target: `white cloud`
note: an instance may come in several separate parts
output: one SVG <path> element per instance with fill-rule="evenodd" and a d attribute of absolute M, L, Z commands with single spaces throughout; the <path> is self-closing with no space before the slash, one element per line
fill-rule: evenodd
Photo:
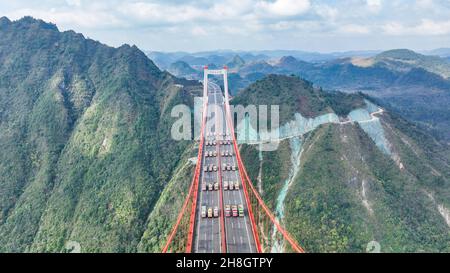
<path fill-rule="evenodd" d="M 0 14 L 16 19 L 28 15 L 55 23 L 62 29 L 73 29 L 108 43 L 116 45 L 123 42 L 136 43 L 142 47 L 153 47 L 155 40 L 161 40 L 161 44 L 178 45 L 181 49 L 190 50 L 189 46 L 194 43 L 182 44 L 177 41 L 195 41 L 202 46 L 222 44 L 244 44 L 250 47 L 268 47 L 283 40 L 292 48 L 298 44 L 297 37 L 305 41 L 309 40 L 324 46 L 334 47 L 336 39 L 341 38 L 351 46 L 357 38 L 361 41 L 379 38 L 388 40 L 394 36 L 403 36 L 414 37 L 415 41 L 423 41 L 424 36 L 442 37 L 450 33 L 450 0 L 337 0 L 219 0 L 210 1 L 204 0 L 47 0 L 40 1 L 16 0 L 14 1 L 0 1 Z M 258 44 L 261 39 L 266 39 L 264 44 Z M 367 42 L 369 49 L 374 45 Z"/>
<path fill-rule="evenodd" d="M 309 10 L 311 6 L 310 0 L 277 0 L 274 2 L 261 1 L 257 3 L 257 8 L 261 9 L 261 11 L 270 15 L 281 16 L 293 16 L 302 14 Z"/>
<path fill-rule="evenodd" d="M 369 11 L 376 13 L 378 13 L 382 8 L 382 1 L 380 0 L 368 0 L 366 1 Z"/>
<path fill-rule="evenodd" d="M 70 28 L 72 29 L 76 27 L 90 28 L 94 27 L 99 29 L 104 28 L 119 27 L 123 27 L 128 24 L 113 15 L 109 13 L 100 11 L 90 12 L 78 10 L 68 11 L 60 11 L 52 8 L 49 10 L 21 9 L 16 10 L 7 14 L 7 15 L 13 19 L 19 19 L 25 16 L 29 16 L 30 15 L 43 20 L 54 23 L 63 28 Z"/>
<path fill-rule="evenodd" d="M 81 0 L 66 0 L 66 2 L 69 6 L 73 6 L 80 7 L 82 3 L 81 4 Z"/>
<path fill-rule="evenodd" d="M 315 12 L 321 17 L 325 20 L 332 20 L 332 21 L 336 20 L 339 14 L 339 10 L 337 8 L 329 6 L 330 5 L 324 5 L 318 4 L 320 5 L 315 6 Z"/>
<path fill-rule="evenodd" d="M 393 35 L 418 35 L 422 36 L 439 35 L 445 35 L 450 34 L 450 20 L 442 21 L 435 21 L 427 19 L 422 19 L 420 23 L 412 26 L 402 24 L 398 22 L 392 22 L 384 25 L 383 29 L 386 34 Z"/>
<path fill-rule="evenodd" d="M 396 22 L 390 22 L 388 23 L 383 25 L 382 28 L 385 33 L 391 35 L 399 35 L 406 34 L 406 30 L 407 28 L 400 23 Z"/>
<path fill-rule="evenodd" d="M 208 10 L 209 16 L 216 16 L 225 21 L 227 18 L 235 18 L 246 14 L 252 12 L 254 5 L 254 0 L 230 0 L 226 1 L 215 1 L 214 5 Z"/>
<path fill-rule="evenodd" d="M 147 22 L 160 24 L 171 23 L 180 23 L 184 22 L 198 19 L 207 16 L 207 12 L 192 6 L 186 5 L 173 6 L 164 4 L 140 2 L 133 2 L 129 3 L 125 3 L 120 6 L 117 11 L 123 15 L 129 18 L 130 21 L 137 19 L 142 22 Z"/>
<path fill-rule="evenodd" d="M 192 29 L 192 34 L 195 36 L 206 36 L 208 33 L 204 28 L 197 26 L 193 28 Z"/>
<path fill-rule="evenodd" d="M 433 7 L 434 5 L 433 0 L 416 0 L 415 4 L 417 8 L 422 9 L 428 9 Z"/>
<path fill-rule="evenodd" d="M 416 29 L 418 34 L 427 35 L 445 35 L 450 34 L 450 21 L 444 21 L 436 22 L 431 20 L 425 19 L 416 27 Z"/>
<path fill-rule="evenodd" d="M 296 27 L 297 25 L 297 23 L 296 22 L 288 21 L 281 21 L 270 25 L 269 26 L 272 30 L 279 31 L 283 31 L 292 29 Z"/>
<path fill-rule="evenodd" d="M 338 28 L 341 33 L 348 34 L 366 34 L 370 33 L 370 28 L 367 26 L 358 25 L 354 24 L 347 24 L 349 25 L 344 25 Z"/>

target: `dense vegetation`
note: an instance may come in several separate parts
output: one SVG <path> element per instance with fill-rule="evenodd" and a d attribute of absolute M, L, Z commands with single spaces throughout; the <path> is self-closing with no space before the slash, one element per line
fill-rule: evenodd
<path fill-rule="evenodd" d="M 401 152 L 401 158 L 406 162 L 420 165 L 406 167 L 402 172 L 391 159 L 377 149 L 361 128 L 349 126 L 342 127 L 329 125 L 322 127 L 310 137 L 307 146 L 308 152 L 304 154 L 301 171 L 286 200 L 287 214 L 286 222 L 289 228 L 308 250 L 315 252 L 364 252 L 367 243 L 373 240 L 380 242 L 383 252 L 436 252 L 449 251 L 450 233 L 449 227 L 428 195 L 427 190 L 438 196 L 445 196 L 441 201 L 448 198 L 449 178 L 442 178 L 440 188 L 433 185 L 436 177 L 417 155 L 411 154 L 411 150 Z M 422 170 L 423 176 L 414 176 L 410 171 Z M 363 200 L 367 200 L 365 207 Z M 344 142 L 342 135 L 346 137 Z"/>
<path fill-rule="evenodd" d="M 300 113 L 303 117 L 312 118 L 324 114 L 333 112 L 341 116 L 346 116 L 352 110 L 365 106 L 364 100 L 364 96 L 357 94 L 347 94 L 339 92 L 324 92 L 322 89 L 314 88 L 312 83 L 296 76 L 288 76 L 272 74 L 262 79 L 257 81 L 241 92 L 232 100 L 232 104 L 237 105 L 279 105 L 280 109 L 280 126 L 292 120 L 295 113 Z"/>
<path fill-rule="evenodd" d="M 283 124 L 291 120 L 294 114 L 298 112 L 307 117 L 314 117 L 331 111 L 326 102 L 320 91 L 312 87 L 312 83 L 303 80 L 297 77 L 274 75 L 270 75 L 265 78 L 256 82 L 250 86 L 233 99 L 232 103 L 236 105 L 247 105 L 251 104 L 256 105 L 280 105 L 280 123 Z"/>
<path fill-rule="evenodd" d="M 450 251 L 450 224 L 446 222 L 444 213 L 448 213 L 450 194 L 450 150 L 448 146 L 437 141 L 418 126 L 407 121 L 396 115 L 385 112 L 380 120 L 392 154 L 388 155 L 378 148 L 374 142 L 358 124 L 326 124 L 304 136 L 299 172 L 295 177 L 284 203 L 286 216 L 283 220 L 288 229 L 309 252 L 364 252 L 368 243 L 373 240 L 378 241 L 381 245 L 383 252 L 435 252 Z M 264 152 L 260 155 L 255 146 L 245 145 L 241 147 L 242 155 L 250 176 L 255 184 L 261 169 L 262 197 L 272 208 L 276 201 L 281 187 L 293 166 L 290 157 L 292 152 L 286 141 L 282 141 L 279 150 L 272 152 Z M 284 100 L 297 101 L 298 88 L 283 88 L 290 85 L 286 81 L 299 82 L 297 77 L 270 76 L 256 83 L 257 87 L 251 86 L 236 97 L 233 102 L 258 104 L 272 100 L 277 101 L 278 92 L 274 89 L 284 90 Z M 321 98 L 320 104 L 341 116 L 364 105 L 363 97 L 373 101 L 377 101 L 364 95 L 352 95 L 341 93 L 325 93 L 317 89 L 315 95 Z M 303 103 L 288 108 L 292 120 L 294 111 L 302 112 Z M 302 98 L 309 103 L 315 101 L 309 98 Z M 262 157 L 262 169 L 259 160 L 254 159 Z M 283 83 L 276 81 L 276 78 L 283 79 Z M 257 96 L 245 93 L 254 92 Z M 314 109 L 313 105 L 305 109 Z"/>
<path fill-rule="evenodd" d="M 241 154 L 244 160 L 245 166 L 250 178 L 257 189 L 262 188 L 260 192 L 264 200 L 269 207 L 274 211 L 277 197 L 280 191 L 284 181 L 288 178 L 289 170 L 292 166 L 290 164 L 290 149 L 288 141 L 283 141 L 275 151 L 261 153 L 262 159 L 258 161 L 259 156 L 259 152 L 254 146 L 248 145 L 242 145 L 241 150 Z M 262 177 L 258 177 L 260 173 Z"/>
<path fill-rule="evenodd" d="M 138 48 L 125 45 L 119 48 L 111 48 L 70 31 L 61 33 L 54 25 L 27 17 L 13 23 L 2 17 L 0 25 L 0 122 L 0 188 L 0 251 L 14 252 L 25 251 L 63 251 L 65 242 L 72 240 L 80 243 L 83 251 L 131 252 L 136 251 L 150 214 L 178 164 L 186 164 L 180 160 L 189 143 L 175 142 L 170 137 L 171 107 L 179 103 L 192 104 L 193 92 L 201 91 L 198 84 L 178 80 L 167 73 L 160 71 Z"/>

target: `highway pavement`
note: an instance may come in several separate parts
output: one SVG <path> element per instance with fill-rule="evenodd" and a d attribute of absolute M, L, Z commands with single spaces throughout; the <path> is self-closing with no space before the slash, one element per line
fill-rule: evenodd
<path fill-rule="evenodd" d="M 208 82 L 208 111 L 218 110 L 223 113 L 209 113 L 207 119 L 207 123 L 205 127 L 205 143 L 201 169 L 202 171 L 199 179 L 198 198 L 194 239 L 194 252 L 201 253 L 220 253 L 224 248 L 221 242 L 226 242 L 226 249 L 228 253 L 249 253 L 256 252 L 256 249 L 247 208 L 240 178 L 237 166 L 237 161 L 235 155 L 229 130 L 225 121 L 224 104 L 224 97 L 219 86 L 212 82 Z M 233 206 L 244 205 L 244 217 L 225 217 L 225 205 Z M 202 217 L 202 207 L 206 207 L 206 210 L 217 208 L 219 209 L 219 217 Z M 222 183 L 226 181 L 239 184 L 239 189 L 225 190 Z M 231 167 L 235 165 L 235 170 L 230 171 L 223 168 L 224 164 Z M 204 168 L 216 166 L 217 170 L 208 171 L 204 172 Z M 221 156 L 224 151 L 230 152 L 233 156 Z M 218 190 L 214 190 L 214 183 L 220 183 Z M 213 190 L 209 190 L 210 183 L 213 187 Z M 214 153 L 212 157 L 206 155 L 210 153 Z M 207 145 L 215 141 L 215 145 Z M 227 144 L 229 140 L 232 144 Z M 203 189 L 206 184 L 206 190 Z"/>

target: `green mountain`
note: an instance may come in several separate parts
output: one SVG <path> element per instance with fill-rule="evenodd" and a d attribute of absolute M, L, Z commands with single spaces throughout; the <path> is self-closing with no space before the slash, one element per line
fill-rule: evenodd
<path fill-rule="evenodd" d="M 241 67 L 245 65 L 245 62 L 239 55 L 235 55 L 227 64 L 228 67 L 232 69 L 236 69 Z"/>
<path fill-rule="evenodd" d="M 293 72 L 291 71 L 295 71 L 309 69 L 313 69 L 313 65 L 309 63 L 302 61 L 298 60 L 295 58 L 291 56 L 285 56 L 281 58 L 280 58 L 277 63 L 276 62 L 274 66 L 275 66 L 277 70 L 277 73 L 282 74 L 288 74 Z"/>
<path fill-rule="evenodd" d="M 200 73 L 194 69 L 188 64 L 186 62 L 180 61 L 178 61 L 172 64 L 171 64 L 168 70 L 170 73 L 176 76 L 180 76 L 182 77 L 196 75 Z"/>
<path fill-rule="evenodd" d="M 428 56 L 420 54 L 410 50 L 404 49 L 399 49 L 395 50 L 392 50 L 381 53 L 373 58 L 374 64 L 377 64 L 385 66 L 393 70 L 408 71 L 414 68 L 422 68 L 428 71 L 439 75 L 446 79 L 450 77 L 450 64 L 443 59 L 437 56 Z"/>
<path fill-rule="evenodd" d="M 64 251 L 64 244 L 70 240 L 79 242 L 84 252 L 132 252 L 136 251 L 153 213 L 155 206 L 167 184 L 176 177 L 175 172 L 187 161 L 185 153 L 191 144 L 187 142 L 176 142 L 169 137 L 172 121 L 170 114 L 172 106 L 182 103 L 192 105 L 193 95 L 202 90 L 198 83 L 178 80 L 169 74 L 161 71 L 138 48 L 125 45 L 119 48 L 111 48 L 71 31 L 59 32 L 55 25 L 27 17 L 13 23 L 6 18 L 0 18 L 0 114 L 0 245 L 0 252 L 55 252 Z"/>
<path fill-rule="evenodd" d="M 259 81 L 240 93 L 232 102 L 242 104 L 279 104 L 284 135 L 276 152 L 258 152 L 258 145 L 242 145 L 242 154 L 250 176 L 266 201 L 298 241 L 310 252 L 365 252 L 367 244 L 372 241 L 380 242 L 382 252 L 450 252 L 450 149 L 405 120 L 387 111 L 382 112 L 368 97 L 357 94 L 327 93 L 315 88 L 308 82 L 295 77 L 271 75 Z"/>
<path fill-rule="evenodd" d="M 268 75 L 274 73 L 275 71 L 274 67 L 265 61 L 257 61 L 255 62 L 247 63 L 245 66 L 240 68 L 239 73 L 241 76 L 246 77 L 249 75 L 256 73 L 260 73 Z"/>
<path fill-rule="evenodd" d="M 272 74 L 261 80 L 257 81 L 246 89 L 238 94 L 233 100 L 233 104 L 244 105 L 252 104 L 257 105 L 280 105 L 280 122 L 283 124 L 289 121 L 294 117 L 295 113 L 299 113 L 304 117 L 309 118 L 324 114 L 331 112 L 346 113 L 345 107 L 355 107 L 364 105 L 363 100 L 356 96 L 352 97 L 341 93 L 337 93 L 338 95 L 323 92 L 321 89 L 314 88 L 312 83 L 296 77 L 277 75 Z M 339 100 L 341 97 L 346 98 L 346 101 Z"/>

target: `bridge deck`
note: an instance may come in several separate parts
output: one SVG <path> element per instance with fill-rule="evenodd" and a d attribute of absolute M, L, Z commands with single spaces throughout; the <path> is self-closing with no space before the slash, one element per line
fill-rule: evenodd
<path fill-rule="evenodd" d="M 213 164 L 220 168 L 219 163 L 237 167 L 237 162 L 232 145 L 219 145 L 217 146 L 205 146 L 205 152 L 214 151 L 218 152 L 217 157 L 203 157 L 201 171 L 202 169 L 198 191 L 198 203 L 196 217 L 196 225 L 194 237 L 194 252 L 201 253 L 221 253 L 221 248 L 222 236 L 226 236 L 226 248 L 228 253 L 247 253 L 256 252 L 255 242 L 252 233 L 250 221 L 242 187 L 242 182 L 238 171 L 226 171 L 222 169 L 216 172 L 204 172 L 202 167 Z M 210 133 L 216 134 L 216 132 L 229 133 L 229 129 L 225 121 L 224 100 L 220 87 L 213 83 L 208 83 L 208 109 L 212 109 L 215 106 L 222 110 L 223 115 L 215 115 L 214 113 L 207 119 L 207 123 L 205 127 L 205 136 L 206 140 L 216 140 L 216 135 L 208 137 Z M 219 183 L 224 181 L 229 181 L 238 182 L 240 186 L 240 190 L 226 191 L 222 189 L 223 199 L 223 205 L 221 201 L 220 191 L 202 191 L 202 184 Z M 244 205 L 245 217 L 225 217 L 224 205 Z M 201 212 L 202 206 L 209 208 L 219 207 L 220 212 L 220 218 L 201 218 Z M 234 153 L 232 157 L 220 157 L 223 150 Z M 224 217 L 224 227 L 222 226 L 221 217 Z M 230 135 L 224 140 L 231 140 Z M 220 140 L 217 140 L 218 145 Z"/>

